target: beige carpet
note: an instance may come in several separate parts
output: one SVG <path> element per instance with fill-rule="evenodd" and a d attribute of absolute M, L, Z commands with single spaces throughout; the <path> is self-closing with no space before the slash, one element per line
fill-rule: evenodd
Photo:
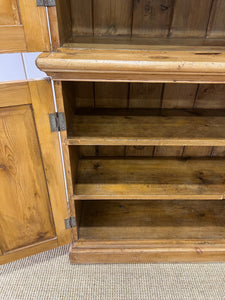
<path fill-rule="evenodd" d="M 73 299 L 80 300 L 91 299 L 106 300 L 111 299 L 115 300 L 120 299 L 132 300 L 141 299 L 163 299 L 179 300 L 186 299 L 191 300 L 198 299 L 217 300 L 215 299 L 225 300 L 225 263 L 209 264 L 140 264 L 130 265 L 126 264 L 118 265 L 70 265 L 68 258 L 68 247 L 63 247 L 43 253 L 18 261 L 0 267 L 0 300 L 29 299 Z"/>

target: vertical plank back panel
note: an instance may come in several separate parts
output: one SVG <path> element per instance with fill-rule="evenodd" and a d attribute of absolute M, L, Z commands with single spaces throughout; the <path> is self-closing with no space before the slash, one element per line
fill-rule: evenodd
<path fill-rule="evenodd" d="M 71 14 L 71 10 L 70 1 L 64 1 L 56 0 L 57 16 L 58 26 L 60 39 L 60 43 L 62 44 L 65 42 L 71 37 L 72 33 L 72 27 Z"/>
<path fill-rule="evenodd" d="M 212 147 L 192 147 L 186 146 L 184 149 L 183 156 L 186 157 L 209 157 L 211 155 L 212 151 Z"/>
<path fill-rule="evenodd" d="M 93 108 L 94 106 L 94 84 L 91 82 L 74 82 L 75 97 L 76 107 L 77 108 L 84 107 L 89 108 Z"/>
<path fill-rule="evenodd" d="M 162 91 L 162 84 L 152 83 L 154 84 L 138 83 L 131 83 L 130 88 L 130 92 L 129 107 L 132 108 L 160 108 L 161 95 Z"/>
<path fill-rule="evenodd" d="M 93 24 L 92 15 L 92 5 L 93 1 L 91 0 L 71 0 L 71 6 L 72 26 L 72 32 L 73 34 L 78 36 L 85 35 L 92 35 L 93 33 L 93 29 L 92 22 Z"/>
<path fill-rule="evenodd" d="M 129 85 L 128 83 L 95 83 L 95 106 L 96 108 L 100 107 L 109 108 L 126 108 L 128 107 Z M 123 156 L 125 152 L 125 148 L 126 147 L 123 146 L 119 147 L 101 147 L 97 148 L 97 155 Z M 107 153 L 108 150 L 108 155 Z"/>
<path fill-rule="evenodd" d="M 215 157 L 225 157 L 225 147 L 213 147 L 212 156 Z"/>
<path fill-rule="evenodd" d="M 153 154 L 154 150 L 154 146 L 128 146 L 130 147 L 126 147 L 126 156 L 142 156 L 151 157 Z"/>
<path fill-rule="evenodd" d="M 177 146 L 157 146 L 156 148 L 155 146 L 154 156 L 175 156 L 177 157 L 182 156 L 183 151 L 183 147 Z"/>
<path fill-rule="evenodd" d="M 200 109 L 224 109 L 225 107 L 225 85 L 221 84 L 203 84 L 199 86 L 198 94 L 196 99 L 195 108 Z"/>
<path fill-rule="evenodd" d="M 210 38 L 225 38 L 225 1 L 223 0 L 214 0 L 211 13 L 207 35 Z"/>
<path fill-rule="evenodd" d="M 212 0 L 197 0 L 199 1 L 193 0 L 179 0 L 175 2 L 173 19 L 171 27 L 170 36 L 173 37 L 205 37 L 206 31 L 208 24 L 212 2 Z"/>
<path fill-rule="evenodd" d="M 152 1 L 146 0 L 141 1 L 139 0 L 134 0 L 133 17 L 132 35 L 135 36 L 158 37 L 166 37 L 168 34 L 171 17 L 173 9 L 173 0 L 161 0 L 163 1 L 153 0 Z"/>
<path fill-rule="evenodd" d="M 124 156 L 125 150 L 126 147 L 124 146 L 99 146 L 101 147 L 97 147 L 96 151 L 96 155 L 99 156 L 110 156 L 114 157 L 112 156 L 119 157 Z"/>
<path fill-rule="evenodd" d="M 131 35 L 132 12 L 132 8 L 133 0 L 127 0 L 123 1 L 119 0 L 93 0 L 94 22 L 94 35 L 100 36 L 103 35 L 113 36 L 118 35 Z"/>
<path fill-rule="evenodd" d="M 192 108 L 194 103 L 198 84 L 165 84 L 162 106 L 164 108 L 176 108 L 180 109 L 185 108 Z"/>
<path fill-rule="evenodd" d="M 129 84 L 127 83 L 95 83 L 95 107 L 98 108 L 127 108 L 128 102 Z"/>

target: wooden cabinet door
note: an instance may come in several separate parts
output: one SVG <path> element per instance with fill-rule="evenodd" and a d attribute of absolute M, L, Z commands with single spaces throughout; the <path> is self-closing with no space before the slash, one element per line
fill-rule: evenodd
<path fill-rule="evenodd" d="M 51 132 L 49 120 L 49 113 L 54 113 L 54 107 L 50 82 L 45 80 L 38 81 L 4 83 L 0 85 L 0 263 L 4 263 L 59 246 L 71 242 L 71 231 L 65 228 L 64 219 L 68 218 L 68 211 L 61 156 L 58 137 L 58 132 Z"/>
<path fill-rule="evenodd" d="M 50 43 L 46 11 L 46 7 L 37 7 L 36 0 L 0 0 L 0 52 L 20 52 L 31 51 L 35 52 L 42 51 L 50 51 Z"/>

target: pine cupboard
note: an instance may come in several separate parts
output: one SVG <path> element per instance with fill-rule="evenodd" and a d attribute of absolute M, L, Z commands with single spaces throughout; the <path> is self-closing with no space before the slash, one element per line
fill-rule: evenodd
<path fill-rule="evenodd" d="M 76 0 L 64 1 L 56 0 L 56 7 L 48 8 L 50 29 L 52 36 L 52 51 L 43 52 L 37 60 L 37 66 L 53 78 L 56 97 L 57 113 L 48 115 L 43 131 L 47 133 L 45 141 L 59 135 L 61 140 L 70 209 L 67 210 L 65 197 L 59 199 L 66 215 L 57 215 L 64 243 L 72 239 L 69 256 L 72 263 L 125 263 L 148 262 L 200 262 L 225 261 L 225 208 L 224 204 L 225 186 L 225 137 L 224 133 L 225 101 L 225 24 L 224 20 L 225 4 L 222 0 L 190 0 Z M 52 99 L 46 96 L 45 89 L 39 90 L 39 101 L 51 104 Z M 54 220 L 56 226 L 54 207 L 56 200 L 50 196 L 52 215 L 48 214 L 48 224 Z M 40 104 L 33 115 L 41 119 L 43 112 Z M 48 164 L 44 157 L 45 151 L 40 140 L 40 150 L 43 156 L 43 165 Z M 46 236 L 53 235 L 54 226 L 48 225 Z M 43 195 L 43 219 L 46 213 L 46 201 Z M 54 158 L 55 166 L 60 166 L 59 159 Z M 54 185 L 53 191 L 58 193 L 58 186 Z M 55 170 L 50 166 L 54 178 Z"/>

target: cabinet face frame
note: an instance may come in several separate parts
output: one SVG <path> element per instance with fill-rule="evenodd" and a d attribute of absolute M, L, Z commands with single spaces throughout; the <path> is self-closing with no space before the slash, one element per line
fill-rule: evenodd
<path fill-rule="evenodd" d="M 1 249 L 0 264 L 2 264 L 31 255 L 57 247 L 71 242 L 71 229 L 65 229 L 64 220 L 68 218 L 69 214 L 68 210 L 64 180 L 63 170 L 58 136 L 58 132 L 51 132 L 49 120 L 49 114 L 55 112 L 52 94 L 51 83 L 49 80 L 42 80 L 38 81 L 25 81 L 5 83 L 0 84 L 0 107 L 2 110 L 15 107 L 26 107 L 31 106 L 31 110 L 33 111 L 34 122 L 36 129 L 37 139 L 39 144 L 40 154 L 42 160 L 45 176 L 49 201 L 48 205 L 50 209 L 50 215 L 52 214 L 55 236 L 48 239 L 5 252 L 4 254 Z"/>

